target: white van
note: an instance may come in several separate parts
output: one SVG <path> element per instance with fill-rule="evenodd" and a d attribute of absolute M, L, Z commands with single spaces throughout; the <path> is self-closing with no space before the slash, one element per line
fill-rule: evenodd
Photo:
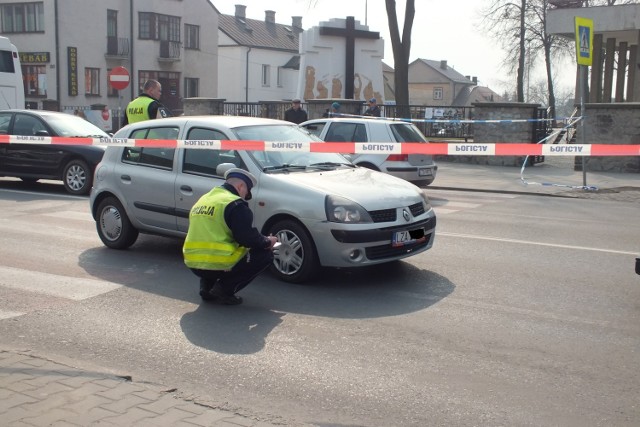
<path fill-rule="evenodd" d="M 0 110 L 9 109 L 25 109 L 25 103 L 24 87 L 21 66 L 17 48 L 11 42 L 8 38 L 0 36 Z"/>

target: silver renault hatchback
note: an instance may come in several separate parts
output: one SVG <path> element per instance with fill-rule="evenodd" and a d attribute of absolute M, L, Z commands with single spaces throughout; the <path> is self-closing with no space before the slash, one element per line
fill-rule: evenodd
<path fill-rule="evenodd" d="M 261 151 L 191 148 L 165 148 L 161 142 L 151 147 L 108 147 L 96 170 L 90 198 L 90 205 L 100 239 L 110 248 L 124 249 L 134 244 L 140 232 L 183 238 L 187 233 L 189 211 L 199 197 L 224 181 L 223 174 L 230 166 L 246 169 L 258 178 L 258 184 L 252 191 L 253 198 L 248 202 L 254 214 L 254 225 L 265 234 L 277 235 L 282 244 L 274 253 L 273 273 L 282 280 L 299 283 L 311 279 L 319 267 L 356 267 L 393 261 L 421 253 L 432 247 L 435 235 L 436 218 L 428 199 L 421 189 L 403 180 L 386 174 L 355 166 L 341 154 L 311 152 L 300 148 L 304 143 L 320 141 L 294 124 L 277 120 L 228 116 L 185 116 L 134 123 L 115 133 L 114 138 L 180 140 L 189 140 L 196 147 L 203 147 L 213 140 L 236 140 L 265 141 L 266 148 Z"/>

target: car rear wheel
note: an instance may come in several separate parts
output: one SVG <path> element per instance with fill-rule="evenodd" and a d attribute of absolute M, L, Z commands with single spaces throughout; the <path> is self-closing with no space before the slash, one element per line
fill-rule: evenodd
<path fill-rule="evenodd" d="M 292 220 L 283 220 L 273 225 L 270 230 L 271 234 L 278 237 L 278 239 L 282 244 L 279 248 L 274 250 L 274 262 L 271 268 L 272 273 L 280 279 L 287 282 L 296 283 L 301 283 L 309 280 L 314 274 L 319 266 L 316 250 L 312 239 L 304 227 Z"/>
<path fill-rule="evenodd" d="M 64 168 L 62 178 L 64 186 L 67 192 L 78 195 L 83 195 L 89 193 L 92 183 L 92 171 L 85 161 L 79 159 L 75 159 L 68 162 Z"/>
<path fill-rule="evenodd" d="M 137 240 L 138 234 L 138 230 L 133 227 L 121 203 L 114 197 L 109 197 L 100 202 L 97 211 L 96 227 L 99 237 L 106 246 L 115 249 L 125 249 L 131 246 Z"/>

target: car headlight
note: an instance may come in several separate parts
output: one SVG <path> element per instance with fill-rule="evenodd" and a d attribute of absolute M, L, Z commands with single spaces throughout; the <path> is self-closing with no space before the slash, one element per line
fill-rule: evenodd
<path fill-rule="evenodd" d="M 424 204 L 425 212 L 427 212 L 432 209 L 429 199 L 425 192 L 422 190 L 421 189 L 420 193 L 423 199 Z"/>
<path fill-rule="evenodd" d="M 328 195 L 325 199 L 325 207 L 327 220 L 331 222 L 346 223 L 371 223 L 373 222 L 368 212 L 360 205 L 346 198 L 338 196 Z"/>

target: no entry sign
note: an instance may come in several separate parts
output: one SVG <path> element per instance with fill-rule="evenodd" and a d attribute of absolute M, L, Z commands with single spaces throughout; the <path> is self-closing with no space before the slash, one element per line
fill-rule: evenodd
<path fill-rule="evenodd" d="M 114 68 L 109 72 L 108 77 L 108 81 L 112 88 L 118 90 L 122 90 L 128 87 L 130 80 L 130 75 L 128 70 L 125 67 L 119 66 Z"/>

